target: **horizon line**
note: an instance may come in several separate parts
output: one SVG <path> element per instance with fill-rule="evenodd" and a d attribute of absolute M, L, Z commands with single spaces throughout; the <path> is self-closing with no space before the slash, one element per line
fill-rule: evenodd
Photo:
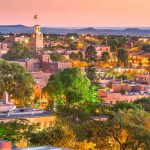
<path fill-rule="evenodd" d="M 54 26 L 44 26 L 39 24 L 43 29 L 44 27 L 47 28 L 150 28 L 150 26 L 56 26 L 58 25 Z M 0 24 L 0 26 L 20 26 L 18 25 L 22 26 L 29 27 L 34 27 L 34 24 L 33 26 L 22 24 Z"/>

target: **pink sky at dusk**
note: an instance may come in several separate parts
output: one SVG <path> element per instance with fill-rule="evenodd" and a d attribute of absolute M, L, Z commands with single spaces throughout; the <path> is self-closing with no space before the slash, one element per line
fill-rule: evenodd
<path fill-rule="evenodd" d="M 39 17 L 39 22 L 42 26 L 73 27 L 83 27 L 87 26 L 92 27 L 127 27 L 131 26 L 138 27 L 146 27 L 150 26 L 150 0 L 0 0 L 0 25 L 17 24 L 22 24 L 32 26 L 34 22 L 32 17 L 37 13 Z"/>

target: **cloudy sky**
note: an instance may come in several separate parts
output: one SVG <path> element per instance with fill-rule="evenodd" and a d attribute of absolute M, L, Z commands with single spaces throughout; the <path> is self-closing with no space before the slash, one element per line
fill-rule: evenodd
<path fill-rule="evenodd" d="M 30 26 L 34 24 L 33 17 L 36 13 L 39 17 L 39 22 L 42 26 L 73 27 L 130 27 L 150 27 L 150 0 L 0 0 L 0 25 L 17 24 L 22 24 Z"/>

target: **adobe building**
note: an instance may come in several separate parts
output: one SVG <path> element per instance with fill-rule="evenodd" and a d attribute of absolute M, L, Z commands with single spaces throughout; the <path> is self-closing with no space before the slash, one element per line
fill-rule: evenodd
<path fill-rule="evenodd" d="M 147 94 L 141 95 L 131 95 L 127 94 L 123 95 L 120 93 L 112 93 L 100 92 L 99 95 L 100 97 L 104 98 L 106 104 L 115 104 L 120 101 L 131 102 L 133 102 L 137 100 L 138 99 L 140 99 L 144 97 L 148 97 L 148 95 Z"/>
<path fill-rule="evenodd" d="M 22 44 L 28 48 L 29 46 L 30 37 L 25 36 L 21 36 L 19 37 L 14 37 L 14 41 L 18 43 Z"/>
<path fill-rule="evenodd" d="M 33 52 L 40 52 L 43 48 L 43 44 L 44 46 L 43 41 L 43 33 L 41 32 L 40 25 L 38 25 L 38 17 L 36 14 L 34 17 L 35 23 L 34 27 L 34 31 L 31 36 L 30 50 Z"/>
<path fill-rule="evenodd" d="M 35 81 L 36 81 L 38 87 L 41 89 L 46 86 L 47 83 L 50 76 L 51 75 L 58 72 L 63 70 L 64 69 L 68 68 L 72 68 L 72 63 L 70 62 L 55 62 L 51 61 L 50 56 L 49 54 L 38 54 L 35 58 L 27 59 L 20 59 L 16 61 L 9 61 L 10 63 L 14 63 L 14 62 L 19 64 L 29 71 L 33 76 Z"/>
<path fill-rule="evenodd" d="M 113 92 L 119 92 L 119 94 L 121 90 L 124 90 L 130 92 L 132 91 L 134 87 L 131 86 L 133 85 L 124 83 L 121 81 L 113 81 L 111 84 Z"/>
<path fill-rule="evenodd" d="M 10 49 L 15 42 L 15 38 L 13 37 L 11 37 L 9 36 L 5 38 L 4 43 L 8 44 L 7 45 L 7 48 Z"/>
<path fill-rule="evenodd" d="M 96 50 L 97 51 L 101 51 L 102 53 L 106 52 L 110 52 L 110 46 L 104 45 L 97 45 L 95 46 Z"/>
<path fill-rule="evenodd" d="M 7 48 L 7 50 L 12 49 L 10 48 L 14 45 L 13 44 L 17 42 L 17 43 L 22 44 L 27 47 L 29 47 L 30 37 L 24 36 L 10 36 L 6 37 L 3 43 L 0 43 L 0 49 L 2 49 L 6 50 Z"/>
<path fill-rule="evenodd" d="M 150 61 L 150 53 L 147 53 L 143 51 L 134 51 L 136 52 L 133 51 L 129 53 L 129 61 L 130 59 L 129 64 L 130 62 L 131 66 L 136 67 L 143 66 L 148 67 L 150 62 L 149 59 Z"/>
<path fill-rule="evenodd" d="M 149 86 L 150 82 L 150 74 L 148 73 L 146 74 L 136 74 L 135 77 L 136 82 L 140 83 L 141 84 L 148 84 Z"/>
<path fill-rule="evenodd" d="M 110 55 L 110 46 L 104 45 L 96 45 L 95 47 L 97 54 L 97 56 L 101 57 L 104 52 L 108 52 Z"/>
<path fill-rule="evenodd" d="M 5 55 L 8 51 L 9 50 L 8 45 L 8 44 L 3 42 L 1 43 L 0 44 L 0 58 L 4 53 Z"/>
<path fill-rule="evenodd" d="M 71 68 L 72 67 L 72 63 L 70 62 L 54 62 L 50 60 L 50 55 L 48 54 L 41 54 L 37 55 L 35 58 L 27 59 L 20 59 L 17 61 L 15 62 L 18 63 L 28 70 L 30 72 L 37 72 L 52 73 L 52 74 L 67 68 Z M 13 62 L 12 60 L 11 62 Z"/>

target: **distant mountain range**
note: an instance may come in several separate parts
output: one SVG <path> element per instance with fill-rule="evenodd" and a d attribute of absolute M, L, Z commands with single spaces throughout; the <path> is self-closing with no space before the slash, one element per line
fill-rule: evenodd
<path fill-rule="evenodd" d="M 150 36 L 150 28 L 118 28 L 91 28 L 93 27 L 85 28 L 80 28 L 82 29 L 74 28 L 58 28 L 46 27 L 42 27 L 41 29 L 43 33 L 49 33 L 58 34 L 75 33 L 81 33 L 85 34 L 89 33 L 94 34 L 108 34 L 113 35 L 111 34 L 118 35 L 137 35 L 146 36 Z M 30 27 L 22 25 L 0 25 L 0 32 L 3 33 L 32 33 L 33 31 L 33 27 Z"/>

